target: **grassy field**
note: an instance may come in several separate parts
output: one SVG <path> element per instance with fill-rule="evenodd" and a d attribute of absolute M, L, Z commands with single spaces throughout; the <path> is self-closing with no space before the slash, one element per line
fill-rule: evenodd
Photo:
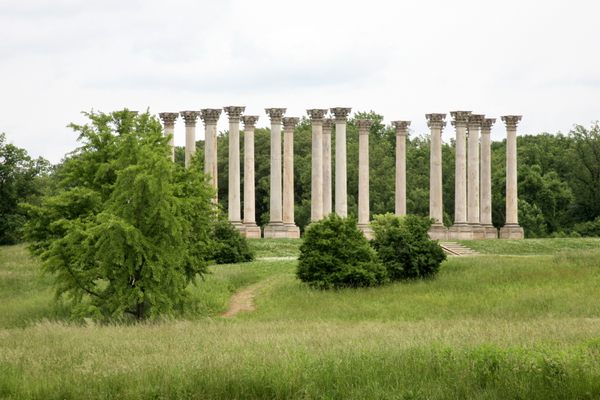
<path fill-rule="evenodd" d="M 294 278 L 296 260 L 274 258 L 297 255 L 299 241 L 252 241 L 260 260 L 244 265 L 213 266 L 210 277 L 189 289 L 199 305 L 184 319 L 133 325 L 83 325 L 69 322 L 65 307 L 53 302 L 49 277 L 40 276 L 37 263 L 28 256 L 23 246 L 0 247 L 0 398 L 28 399 L 113 398 L 266 398 L 533 399 L 600 399 L 600 241 L 588 239 L 549 239 L 545 240 L 465 242 L 483 255 L 448 259 L 435 280 L 389 285 L 382 288 L 325 292 L 308 289 Z M 257 282 L 264 282 L 256 292 L 257 310 L 228 319 L 220 317 L 235 290 Z"/>

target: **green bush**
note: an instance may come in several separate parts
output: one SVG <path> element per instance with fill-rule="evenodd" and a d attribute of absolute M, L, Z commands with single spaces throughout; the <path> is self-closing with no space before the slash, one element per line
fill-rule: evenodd
<path fill-rule="evenodd" d="M 214 248 L 213 259 L 218 264 L 248 262 L 254 260 L 254 253 L 249 247 L 247 239 L 241 235 L 239 231 L 227 220 L 223 217 L 219 217 L 215 223 L 213 228 Z"/>
<path fill-rule="evenodd" d="M 307 226 L 303 242 L 300 248 L 300 254 L 297 275 L 300 280 L 316 288 L 326 289 L 348 287 L 363 287 L 379 285 L 388 281 L 386 270 L 379 260 L 376 253 L 370 246 L 368 241 L 352 219 L 346 219 L 332 214 L 325 219 Z"/>
<path fill-rule="evenodd" d="M 389 277 L 392 281 L 420 278 L 426 278 L 434 276 L 438 271 L 441 263 L 446 257 L 442 249 L 437 242 L 429 239 L 427 232 L 431 225 L 431 220 L 425 217 L 410 215 L 399 217 L 389 214 L 376 216 L 372 225 L 374 233 L 374 240 L 370 243 L 375 249 L 387 270 Z"/>
<path fill-rule="evenodd" d="M 600 216 L 594 220 L 576 224 L 573 231 L 584 237 L 600 237 Z"/>

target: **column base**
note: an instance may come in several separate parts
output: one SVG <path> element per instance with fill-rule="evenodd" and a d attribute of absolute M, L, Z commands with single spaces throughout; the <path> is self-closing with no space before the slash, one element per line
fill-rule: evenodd
<path fill-rule="evenodd" d="M 431 240 L 447 240 L 448 236 L 448 230 L 443 224 L 439 223 L 432 225 L 428 232 L 428 234 Z"/>
<path fill-rule="evenodd" d="M 240 231 L 241 235 L 249 239 L 260 239 L 262 236 L 260 227 L 258 226 L 254 223 L 243 223 L 243 225 Z"/>
<path fill-rule="evenodd" d="M 357 226 L 363 233 L 368 240 L 372 240 L 374 236 L 374 234 L 372 228 L 371 229 L 370 224 L 358 224 Z"/>
<path fill-rule="evenodd" d="M 452 240 L 473 240 L 473 233 L 472 226 L 465 223 L 456 223 L 448 229 L 448 234 L 447 239 Z"/>
<path fill-rule="evenodd" d="M 490 225 L 482 225 L 482 227 L 484 230 L 485 235 L 485 239 L 497 239 L 498 237 L 498 231 L 493 225 L 489 224 Z"/>
<path fill-rule="evenodd" d="M 511 225 L 506 225 L 500 228 L 499 235 L 500 239 L 524 239 L 524 231 L 522 227 L 521 227 L 517 224 L 509 224 Z"/>
<path fill-rule="evenodd" d="M 484 240 L 485 238 L 485 229 L 479 224 L 470 224 L 472 231 L 472 239 L 475 240 Z"/>
<path fill-rule="evenodd" d="M 299 238 L 300 236 L 298 227 L 294 225 L 288 225 L 281 222 L 271 222 L 265 226 L 264 231 L 264 238 Z"/>
<path fill-rule="evenodd" d="M 239 231 L 241 232 L 244 228 L 244 226 L 241 221 L 230 221 L 232 220 L 228 221 Z"/>

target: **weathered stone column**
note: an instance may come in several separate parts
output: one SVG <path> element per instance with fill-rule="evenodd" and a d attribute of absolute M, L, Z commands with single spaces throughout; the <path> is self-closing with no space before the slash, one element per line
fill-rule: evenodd
<path fill-rule="evenodd" d="M 496 119 L 487 118 L 483 120 L 481 132 L 480 148 L 480 222 L 486 239 L 496 239 L 499 233 L 492 223 L 492 201 L 491 178 L 491 128 Z"/>
<path fill-rule="evenodd" d="M 372 120 L 360 119 L 356 121 L 359 133 L 359 180 L 358 195 L 358 226 L 368 239 L 371 239 L 373 235 L 372 229 L 370 227 L 369 186 L 369 130 L 372 125 Z"/>
<path fill-rule="evenodd" d="M 323 215 L 326 216 L 332 213 L 332 198 L 333 194 L 332 189 L 332 163 L 331 140 L 332 129 L 333 123 L 333 119 L 329 118 L 325 118 L 323 121 L 323 191 Z"/>
<path fill-rule="evenodd" d="M 455 148 L 455 209 L 454 224 L 449 230 L 448 235 L 450 239 L 472 239 L 472 229 L 467 223 L 467 145 L 466 141 L 468 116 L 472 113 L 469 111 L 455 111 L 450 113 L 453 119 L 452 124 L 455 128 L 456 137 Z"/>
<path fill-rule="evenodd" d="M 311 221 L 319 221 L 324 217 L 323 212 L 323 149 L 322 130 L 323 119 L 328 110 L 324 109 L 310 109 L 306 111 L 311 119 L 312 129 L 312 152 L 311 191 Z"/>
<path fill-rule="evenodd" d="M 229 119 L 229 150 L 228 171 L 229 175 L 228 184 L 228 213 L 229 221 L 240 230 L 242 228 L 241 213 L 240 171 L 240 152 L 239 129 L 240 116 L 246 108 L 243 106 L 228 106 L 223 108 Z"/>
<path fill-rule="evenodd" d="M 290 117 L 282 118 L 284 130 L 283 169 L 283 222 L 287 231 L 286 237 L 291 238 L 300 238 L 300 233 L 299 227 L 295 225 L 294 194 L 294 129 L 300 118 Z"/>
<path fill-rule="evenodd" d="M 396 130 L 396 166 L 395 189 L 395 214 L 399 216 L 407 214 L 406 205 L 406 140 L 408 133 L 408 129 L 410 125 L 411 121 L 393 121 L 392 123 Z"/>
<path fill-rule="evenodd" d="M 283 223 L 282 206 L 282 159 L 281 132 L 282 118 L 286 110 L 285 108 L 268 108 L 264 111 L 269 115 L 271 122 L 271 152 L 270 165 L 271 169 L 270 182 L 270 211 L 269 209 L 270 220 L 264 229 L 264 238 L 282 238 L 286 237 L 286 230 Z"/>
<path fill-rule="evenodd" d="M 480 222 L 480 194 L 479 187 L 480 181 L 479 170 L 480 166 L 479 157 L 479 139 L 481 126 L 485 116 L 478 114 L 470 114 L 468 122 L 468 155 L 467 186 L 467 221 L 472 230 L 473 239 L 485 239 L 484 231 L 481 227 Z"/>
<path fill-rule="evenodd" d="M 519 226 L 518 219 L 518 200 L 517 177 L 517 125 L 523 116 L 512 115 L 500 117 L 507 127 L 506 156 L 506 220 L 505 224 L 500 230 L 500 238 L 507 239 L 520 239 L 524 238 L 524 233 L 523 228 Z"/>
<path fill-rule="evenodd" d="M 169 144 L 171 148 L 171 160 L 174 161 L 175 159 L 174 133 L 174 126 L 177 119 L 180 113 L 174 112 L 163 112 L 158 114 L 163 123 L 164 129 L 164 135 L 169 137 Z"/>
<path fill-rule="evenodd" d="M 205 125 L 205 172 L 208 176 L 211 184 L 215 191 L 215 204 L 218 200 L 218 161 L 217 138 L 217 123 L 221 113 L 222 109 L 201 109 L 200 116 Z"/>
<path fill-rule="evenodd" d="M 254 144 L 254 135 L 255 125 L 259 118 L 258 116 L 241 116 L 241 120 L 244 124 L 244 199 L 243 228 L 240 232 L 247 238 L 261 238 L 261 229 L 257 226 L 255 216 L 255 167 Z"/>
<path fill-rule="evenodd" d="M 347 217 L 347 155 L 346 138 L 347 116 L 351 112 L 351 108 L 343 107 L 330 108 L 335 118 L 335 135 L 336 140 L 335 163 L 335 213 L 342 217 Z"/>
<path fill-rule="evenodd" d="M 186 137 L 185 146 L 185 167 L 187 168 L 191 165 L 191 161 L 196 151 L 196 121 L 198 117 L 199 113 L 196 111 L 181 111 L 180 114 L 184 120 L 185 124 Z"/>
<path fill-rule="evenodd" d="M 443 128 L 446 124 L 445 120 L 445 114 L 436 113 L 432 114 L 426 114 L 426 116 L 431 133 L 430 142 L 431 140 L 430 161 L 430 217 L 435 221 L 429 231 L 430 238 L 436 240 L 447 240 L 447 230 L 443 224 L 442 177 L 442 150 L 441 135 Z"/>

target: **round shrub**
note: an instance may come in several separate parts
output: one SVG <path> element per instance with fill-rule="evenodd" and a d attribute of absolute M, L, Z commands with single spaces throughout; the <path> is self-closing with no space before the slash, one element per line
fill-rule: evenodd
<path fill-rule="evenodd" d="M 228 221 L 221 217 L 215 223 L 213 229 L 214 246 L 213 257 L 214 261 L 218 264 L 248 262 L 254 260 L 254 255 L 252 251 L 249 247 L 247 239 L 241 235 L 239 231 Z"/>
<path fill-rule="evenodd" d="M 392 281 L 432 277 L 437 273 L 441 264 L 447 257 L 437 242 L 430 240 L 427 233 L 432 222 L 429 218 L 412 215 L 398 217 L 392 214 L 377 215 L 372 225 L 374 233 L 374 238 L 371 243 L 387 270 L 389 277 Z"/>
<path fill-rule="evenodd" d="M 354 221 L 332 214 L 323 220 L 309 225 L 305 232 L 303 242 L 300 248 L 300 254 L 297 275 L 300 280 L 307 283 L 312 287 L 324 289 L 348 287 L 363 287 L 379 285 L 388 281 L 385 268 L 378 259 L 377 255 Z"/>

